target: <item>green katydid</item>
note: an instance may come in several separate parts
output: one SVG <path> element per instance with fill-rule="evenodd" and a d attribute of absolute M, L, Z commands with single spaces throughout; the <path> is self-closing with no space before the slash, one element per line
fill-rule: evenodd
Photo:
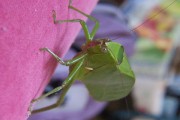
<path fill-rule="evenodd" d="M 82 51 L 78 53 L 75 57 L 70 60 L 64 61 L 55 54 L 48 48 L 41 48 L 40 51 L 45 51 L 51 54 L 60 64 L 64 65 L 69 66 L 69 74 L 68 76 L 61 86 L 60 86 L 32 101 L 33 103 L 54 93 L 61 90 L 61 94 L 59 98 L 55 104 L 42 108 L 32 111 L 32 113 L 42 112 L 48 110 L 52 109 L 60 105 L 63 101 L 66 94 L 68 90 L 75 80 L 80 80 L 84 83 L 88 90 L 90 94 L 95 100 L 102 101 L 108 101 L 120 99 L 128 95 L 132 89 L 135 81 L 135 77 L 133 72 L 131 69 L 122 45 L 118 43 L 113 42 L 107 38 L 92 40 L 99 26 L 99 22 L 91 16 L 84 13 L 71 5 L 71 0 L 69 2 L 69 8 L 74 10 L 87 17 L 91 20 L 95 22 L 95 25 L 92 31 L 89 33 L 86 23 L 82 19 L 64 20 L 56 20 L 56 13 L 53 9 L 53 14 L 54 24 L 62 23 L 67 22 L 79 22 L 81 25 L 85 34 L 86 39 L 86 43 L 82 47 Z"/>

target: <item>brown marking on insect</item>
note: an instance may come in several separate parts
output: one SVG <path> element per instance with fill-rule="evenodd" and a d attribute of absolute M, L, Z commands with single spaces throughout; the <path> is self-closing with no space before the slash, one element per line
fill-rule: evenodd
<path fill-rule="evenodd" d="M 103 39 L 99 39 L 93 40 L 90 42 L 84 45 L 83 45 L 81 49 L 84 50 L 86 50 L 90 48 L 98 45 L 102 46 L 106 46 L 105 45 L 106 42 L 110 42 L 111 40 L 107 38 L 101 38 Z"/>

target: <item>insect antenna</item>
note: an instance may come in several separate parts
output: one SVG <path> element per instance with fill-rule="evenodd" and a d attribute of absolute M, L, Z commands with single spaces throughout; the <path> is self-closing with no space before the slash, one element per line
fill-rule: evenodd
<path fill-rule="evenodd" d="M 161 9 L 153 15 L 151 16 L 139 25 L 129 31 L 134 31 L 139 28 L 143 25 L 151 20 L 156 17 L 161 13 L 167 9 L 176 2 L 177 2 L 177 0 L 173 0 L 171 3 Z M 126 110 L 125 110 L 127 114 L 126 113 L 127 117 L 126 115 L 127 118 L 131 118 L 131 115 L 133 111 L 131 110 L 131 106 L 129 106 L 128 100 L 128 96 L 127 96 L 124 98 L 126 106 Z M 120 38 L 122 37 L 117 37 L 110 40 L 115 40 L 119 38 Z M 125 82 L 122 83 L 124 87 L 124 85 L 123 83 Z"/>
<path fill-rule="evenodd" d="M 172 4 L 173 4 L 178 0 L 175 0 L 173 1 L 167 6 L 158 11 L 157 13 L 150 17 L 142 23 L 131 30 L 132 31 L 136 30 L 137 29 L 143 25 L 144 24 L 148 22 L 157 16 L 165 10 L 169 8 Z"/>
<path fill-rule="evenodd" d="M 139 25 L 129 31 L 134 31 L 139 28 L 143 25 L 151 20 L 157 16 L 165 10 L 167 9 L 176 2 L 178 1 L 176 0 L 173 1 L 168 5 L 159 10 L 158 12 L 151 16 Z M 119 38 L 120 38 L 122 37 L 117 37 L 110 40 L 115 40 Z"/>

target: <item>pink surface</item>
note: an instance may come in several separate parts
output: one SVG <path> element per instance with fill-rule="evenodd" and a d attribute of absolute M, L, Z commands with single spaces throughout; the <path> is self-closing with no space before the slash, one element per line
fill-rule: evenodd
<path fill-rule="evenodd" d="M 66 23 L 59 25 L 54 25 L 52 17 L 52 10 L 54 9 L 57 13 L 57 19 L 63 19 L 80 18 L 84 19 L 85 17 L 72 10 L 68 10 L 68 0 L 45 0 L 47 1 L 39 0 L 30 0 L 26 1 L 22 0 L 1 0 L 0 3 L 0 120 L 27 120 L 27 111 L 31 100 L 42 92 L 43 89 L 48 82 L 56 66 L 56 62 L 49 54 L 45 53 L 39 51 L 39 48 L 47 47 L 62 57 L 68 50 L 74 39 L 79 31 L 81 27 L 78 23 Z M 97 0 L 73 0 L 73 6 L 78 8 L 87 13 L 90 13 L 97 2 Z"/>

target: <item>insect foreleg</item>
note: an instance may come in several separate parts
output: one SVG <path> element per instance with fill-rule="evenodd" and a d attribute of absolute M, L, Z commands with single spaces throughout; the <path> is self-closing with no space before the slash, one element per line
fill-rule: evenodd
<path fill-rule="evenodd" d="M 92 40 L 97 31 L 99 27 L 99 21 L 95 18 L 87 14 L 76 8 L 71 5 L 72 4 L 72 0 L 69 0 L 69 8 L 72 9 L 85 16 L 91 20 L 95 22 L 95 27 L 94 25 L 92 32 L 91 30 L 90 37 L 91 37 L 90 40 Z"/>
<path fill-rule="evenodd" d="M 77 62 L 86 56 L 86 54 L 83 54 L 74 58 L 70 60 L 64 61 L 54 53 L 49 49 L 47 48 L 41 48 L 40 50 L 49 52 L 60 64 L 64 65 L 69 66 Z"/>
<path fill-rule="evenodd" d="M 96 33 L 99 27 L 99 23 L 98 20 L 97 20 L 93 17 L 89 15 L 88 15 L 76 8 L 72 6 L 71 5 L 71 0 L 69 2 L 69 8 L 74 10 L 87 17 L 91 20 L 95 22 L 95 25 L 92 31 L 91 32 L 90 34 L 87 26 L 84 20 L 79 19 L 65 20 L 56 20 L 56 13 L 53 9 L 53 19 L 55 24 L 66 22 L 79 22 L 80 23 L 85 34 L 85 35 L 87 42 L 91 41 Z"/>
<path fill-rule="evenodd" d="M 72 84 L 75 80 L 75 79 L 74 77 L 81 67 L 84 61 L 83 59 L 82 61 L 76 64 L 74 68 L 66 79 L 63 83 L 63 85 L 58 87 L 44 95 L 43 95 L 40 97 L 32 101 L 32 103 L 37 101 L 38 100 L 43 98 L 47 96 L 56 92 L 58 91 L 56 90 L 60 90 L 62 89 L 61 95 L 60 96 L 56 103 L 53 104 L 49 106 L 47 106 L 43 108 L 42 108 L 32 111 L 32 113 L 36 113 L 41 112 L 55 108 L 61 105 L 68 90 Z"/>
<path fill-rule="evenodd" d="M 85 35 L 87 41 L 90 41 L 91 39 L 91 35 L 90 37 L 89 31 L 85 22 L 86 21 L 84 21 L 80 19 L 64 20 L 55 20 L 54 18 L 54 23 L 56 24 L 66 22 L 79 22 L 81 25 Z"/>

